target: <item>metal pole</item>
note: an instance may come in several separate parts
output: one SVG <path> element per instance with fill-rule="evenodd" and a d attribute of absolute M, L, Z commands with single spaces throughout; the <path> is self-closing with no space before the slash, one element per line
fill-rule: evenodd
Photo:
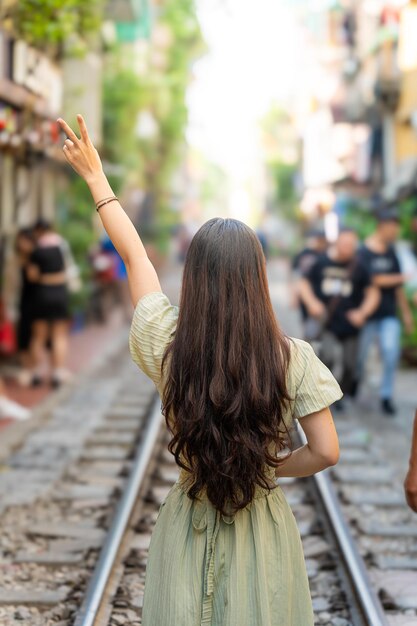
<path fill-rule="evenodd" d="M 98 613 L 109 577 L 131 515 L 150 460 L 162 425 L 162 420 L 159 396 L 153 408 L 140 445 L 137 450 L 132 470 L 122 497 L 118 505 L 114 519 L 101 551 L 91 579 L 88 586 L 84 600 L 73 626 L 93 626 Z"/>
<path fill-rule="evenodd" d="M 315 482 L 330 522 L 350 576 L 353 582 L 359 603 L 369 626 L 389 626 L 384 610 L 372 586 L 362 558 L 357 549 L 341 508 L 335 491 L 326 470 L 314 475 Z M 307 442 L 304 432 L 298 422 L 297 429 L 303 444 Z"/>

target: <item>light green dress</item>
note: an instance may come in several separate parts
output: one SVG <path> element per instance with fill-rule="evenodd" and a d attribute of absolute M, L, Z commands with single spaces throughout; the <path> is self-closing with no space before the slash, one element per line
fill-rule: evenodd
<path fill-rule="evenodd" d="M 161 506 L 151 541 L 147 565 L 142 626 L 313 626 L 313 612 L 300 537 L 294 517 L 279 486 L 268 494 L 259 487 L 251 504 L 233 516 L 222 516 L 205 497 L 198 501 L 190 500 L 185 491 L 186 472 L 182 472 Z M 130 349 L 133 360 L 154 381 L 161 395 L 163 385 L 160 372 L 162 356 L 175 331 L 179 309 L 171 305 L 167 296 L 160 292 L 152 292 L 141 298 L 135 310 L 130 335 Z M 293 339 L 288 381 L 289 394 L 294 399 L 286 416 L 288 422 L 327 407 L 343 395 L 331 373 L 317 357 L 310 345 L 301 340 Z"/>

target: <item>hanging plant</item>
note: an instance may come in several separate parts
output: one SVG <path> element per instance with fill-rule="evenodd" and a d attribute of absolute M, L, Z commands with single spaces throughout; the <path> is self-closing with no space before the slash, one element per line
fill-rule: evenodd
<path fill-rule="evenodd" d="M 79 39 L 86 39 L 91 35 L 99 30 L 101 23 L 101 17 L 104 0 L 20 0 L 7 8 L 0 9 L 0 21 L 12 31 L 14 35 L 23 39 L 29 44 L 58 56 L 68 47 L 66 43 L 75 37 L 77 41 L 77 50 L 82 49 Z"/>

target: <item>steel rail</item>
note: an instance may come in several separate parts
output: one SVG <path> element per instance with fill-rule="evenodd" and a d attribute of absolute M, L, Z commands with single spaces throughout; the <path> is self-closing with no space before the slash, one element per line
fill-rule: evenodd
<path fill-rule="evenodd" d="M 154 403 L 140 443 L 135 456 L 133 466 L 121 499 L 118 504 L 114 518 L 107 536 L 102 548 L 91 579 L 88 585 L 83 603 L 73 626 L 93 626 L 102 603 L 107 584 L 125 532 L 137 500 L 137 496 L 147 472 L 147 468 L 155 447 L 162 425 L 162 420 L 159 396 Z"/>
<path fill-rule="evenodd" d="M 356 546 L 350 530 L 347 524 L 336 493 L 327 470 L 314 474 L 314 481 L 325 511 L 342 555 L 347 572 L 353 584 L 353 590 L 367 626 L 390 626 L 381 603 L 371 584 L 364 562 Z M 307 441 L 301 426 L 297 422 L 297 432 L 304 445 Z"/>

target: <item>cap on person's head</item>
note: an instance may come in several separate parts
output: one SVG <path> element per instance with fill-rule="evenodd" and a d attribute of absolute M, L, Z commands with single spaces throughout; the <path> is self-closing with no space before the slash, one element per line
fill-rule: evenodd
<path fill-rule="evenodd" d="M 379 210 L 376 214 L 376 218 L 378 223 L 389 222 L 395 222 L 400 223 L 400 218 L 399 213 L 397 209 L 393 207 L 387 207 Z"/>

